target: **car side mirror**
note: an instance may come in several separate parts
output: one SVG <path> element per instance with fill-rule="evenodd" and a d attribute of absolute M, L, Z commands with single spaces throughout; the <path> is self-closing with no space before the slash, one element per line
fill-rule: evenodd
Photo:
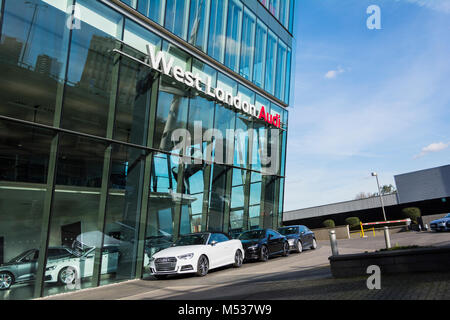
<path fill-rule="evenodd" d="M 209 244 L 212 246 L 215 246 L 218 242 L 217 241 L 213 241 Z"/>

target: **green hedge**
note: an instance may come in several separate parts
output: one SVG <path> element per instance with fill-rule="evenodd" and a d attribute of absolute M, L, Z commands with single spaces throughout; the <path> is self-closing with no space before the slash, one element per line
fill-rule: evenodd
<path fill-rule="evenodd" d="M 345 219 L 345 221 L 350 227 L 352 229 L 360 228 L 360 219 L 357 217 L 349 217 Z"/>
<path fill-rule="evenodd" d="M 335 223 L 332 219 L 328 219 L 328 220 L 323 221 L 323 226 L 326 228 L 333 228 L 335 227 Z"/>
<path fill-rule="evenodd" d="M 412 207 L 408 208 L 404 208 L 402 211 L 402 215 L 407 218 L 410 218 L 414 224 L 416 224 L 418 223 L 418 219 L 421 215 L 421 212 L 419 208 L 415 207 Z"/>

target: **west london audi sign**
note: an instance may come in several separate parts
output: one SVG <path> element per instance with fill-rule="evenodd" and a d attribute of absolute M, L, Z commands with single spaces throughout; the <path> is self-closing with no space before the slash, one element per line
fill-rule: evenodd
<path fill-rule="evenodd" d="M 148 57 L 148 66 L 157 71 L 170 77 L 187 86 L 195 89 L 213 99 L 223 104 L 225 104 L 251 116 L 255 118 L 260 119 L 277 128 L 281 128 L 281 122 L 280 115 L 271 115 L 263 105 L 259 111 L 258 111 L 255 105 L 243 100 L 242 96 L 235 96 L 231 93 L 221 88 L 212 88 L 212 77 L 207 76 L 205 81 L 203 81 L 198 73 L 195 74 L 191 72 L 183 70 L 181 67 L 174 65 L 174 58 L 172 57 L 167 58 L 166 54 L 162 51 L 155 52 L 155 50 L 151 45 L 146 45 Z"/>

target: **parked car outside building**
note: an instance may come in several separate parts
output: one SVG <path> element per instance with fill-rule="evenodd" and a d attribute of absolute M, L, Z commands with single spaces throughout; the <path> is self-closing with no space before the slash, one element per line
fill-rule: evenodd
<path fill-rule="evenodd" d="M 264 262 L 268 260 L 270 256 L 279 255 L 285 256 L 289 255 L 289 244 L 287 238 L 276 231 L 271 229 L 258 229 L 256 230 L 248 231 L 241 234 L 238 238 L 242 243 L 245 250 L 245 255 L 247 260 L 259 260 Z"/>
<path fill-rule="evenodd" d="M 432 231 L 450 231 L 450 213 L 449 213 L 446 215 L 441 219 L 435 220 L 430 222 L 430 227 Z"/>
<path fill-rule="evenodd" d="M 313 232 L 307 227 L 303 225 L 294 225 L 292 226 L 283 227 L 278 229 L 278 232 L 285 236 L 288 239 L 290 250 L 295 252 L 300 253 L 305 249 L 317 249 L 317 243 L 314 232 Z"/>
<path fill-rule="evenodd" d="M 150 261 L 150 270 L 152 275 L 159 279 L 163 279 L 172 274 L 178 274 L 195 273 L 199 276 L 205 276 L 209 270 L 223 266 L 232 265 L 238 268 L 242 265 L 244 258 L 244 250 L 240 241 L 231 238 L 227 235 L 223 233 L 213 233 L 205 232 L 203 233 L 195 233 L 180 236 L 176 242 L 169 248 L 160 251 L 154 254 Z"/>

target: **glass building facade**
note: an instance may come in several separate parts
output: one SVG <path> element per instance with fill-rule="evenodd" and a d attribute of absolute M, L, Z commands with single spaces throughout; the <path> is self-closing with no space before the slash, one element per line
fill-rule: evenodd
<path fill-rule="evenodd" d="M 0 299 L 30 299 L 149 276 L 147 265 L 152 254 L 168 246 L 182 234 L 204 231 L 220 231 L 235 235 L 254 228 L 276 228 L 282 221 L 287 136 L 292 64 L 294 0 L 261 1 L 217 0 L 0 0 L 0 290 Z M 237 97 L 259 113 L 259 117 L 236 109 L 218 99 L 221 91 L 228 98 Z M 161 53 L 173 64 L 172 75 L 151 67 L 151 52 Z M 181 128 L 191 136 L 189 147 L 181 148 L 173 137 Z M 179 81 L 177 73 L 194 74 L 199 81 Z M 78 281 L 64 286 L 60 280 L 72 272 Z M 273 125 L 261 116 L 265 110 Z M 265 160 L 269 154 L 275 160 L 268 164 Z M 274 125 L 278 116 L 279 126 Z"/>

